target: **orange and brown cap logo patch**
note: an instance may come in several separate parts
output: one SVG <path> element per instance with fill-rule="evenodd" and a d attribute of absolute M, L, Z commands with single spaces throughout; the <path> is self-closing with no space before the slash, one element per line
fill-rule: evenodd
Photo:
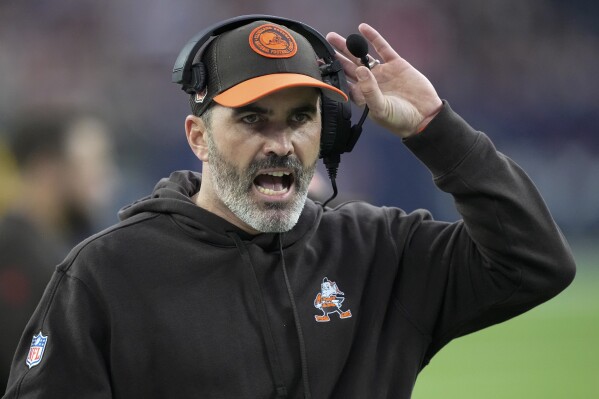
<path fill-rule="evenodd" d="M 250 46 L 256 53 L 269 58 L 289 58 L 295 55 L 297 51 L 297 43 L 291 35 L 290 33 L 278 26 L 270 24 L 265 24 L 254 29 L 249 36 L 249 42 Z"/>

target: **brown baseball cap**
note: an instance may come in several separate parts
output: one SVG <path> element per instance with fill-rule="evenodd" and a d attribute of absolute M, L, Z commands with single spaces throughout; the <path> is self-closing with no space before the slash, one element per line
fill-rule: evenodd
<path fill-rule="evenodd" d="M 203 91 L 194 95 L 194 108 L 201 114 L 212 100 L 221 105 L 228 107 L 241 107 L 279 90 L 294 87 L 312 87 L 319 88 L 325 96 L 339 102 L 349 101 L 347 95 L 341 90 L 323 81 L 319 67 L 317 55 L 308 40 L 303 36 L 287 27 L 267 21 L 256 21 L 233 30 L 222 33 L 211 42 L 203 53 L 202 61 L 206 69 L 207 85 Z"/>

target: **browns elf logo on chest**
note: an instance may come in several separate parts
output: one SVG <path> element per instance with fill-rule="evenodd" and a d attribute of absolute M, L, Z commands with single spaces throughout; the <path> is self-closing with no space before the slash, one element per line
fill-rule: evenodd
<path fill-rule="evenodd" d="M 330 322 L 330 314 L 337 313 L 340 319 L 346 319 L 352 317 L 351 309 L 344 310 L 342 305 L 345 300 L 345 294 L 339 288 L 336 282 L 330 280 L 325 276 L 321 284 L 321 289 L 318 293 L 314 301 L 314 307 L 318 309 L 322 312 L 322 315 L 315 315 L 315 320 L 318 322 Z"/>
<path fill-rule="evenodd" d="M 294 56 L 297 51 L 297 43 L 290 33 L 278 26 L 270 24 L 264 24 L 254 29 L 249 36 L 249 43 L 251 48 L 257 53 L 265 57 L 272 58 L 289 58 Z"/>

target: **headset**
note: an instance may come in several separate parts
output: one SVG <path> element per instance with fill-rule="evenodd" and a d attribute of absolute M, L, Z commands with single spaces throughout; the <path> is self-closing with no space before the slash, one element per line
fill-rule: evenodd
<path fill-rule="evenodd" d="M 311 27 L 301 22 L 290 19 L 268 15 L 252 14 L 237 17 L 225 20 L 211 26 L 197 34 L 187 42 L 177 57 L 172 73 L 172 82 L 179 84 L 186 93 L 192 94 L 201 92 L 207 84 L 206 68 L 201 61 L 201 55 L 209 43 L 218 35 L 255 21 L 263 20 L 281 25 L 295 31 L 305 37 L 312 46 L 317 56 L 323 63 L 320 68 L 323 81 L 341 90 L 349 96 L 348 83 L 341 63 L 335 59 L 335 51 L 323 35 Z M 322 95 L 322 126 L 320 146 L 320 156 L 325 164 L 334 189 L 334 195 L 325 204 L 336 196 L 337 190 L 335 181 L 341 153 L 351 152 L 361 133 L 361 128 L 365 115 L 361 119 L 361 123 L 351 126 L 351 102 L 338 102 Z"/>

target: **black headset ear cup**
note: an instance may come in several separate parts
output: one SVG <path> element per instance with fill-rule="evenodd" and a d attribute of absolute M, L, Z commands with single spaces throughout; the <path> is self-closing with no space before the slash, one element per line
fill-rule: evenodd
<path fill-rule="evenodd" d="M 321 117 L 322 121 L 322 127 L 320 145 L 320 157 L 326 157 L 333 149 L 335 142 L 335 137 L 337 133 L 338 120 L 338 103 L 324 96 L 321 97 L 322 105 L 322 113 Z"/>
<path fill-rule="evenodd" d="M 324 158 L 328 156 L 332 153 L 341 153 L 345 152 L 346 145 L 351 135 L 351 107 L 349 103 L 343 103 L 335 101 L 322 95 L 322 127 L 320 147 L 321 148 L 320 157 Z"/>
<path fill-rule="evenodd" d="M 200 61 L 193 64 L 191 68 L 191 79 L 190 86 L 189 90 L 185 90 L 190 94 L 197 93 L 201 92 L 206 84 L 206 73 L 204 64 Z"/>

